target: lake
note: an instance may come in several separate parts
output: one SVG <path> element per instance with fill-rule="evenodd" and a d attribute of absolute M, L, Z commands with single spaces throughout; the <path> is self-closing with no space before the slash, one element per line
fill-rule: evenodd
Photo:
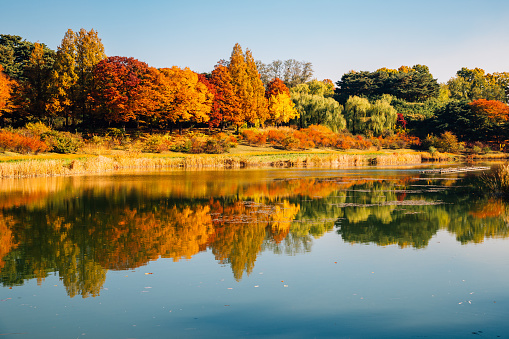
<path fill-rule="evenodd" d="M 411 167 L 391 168 L 366 167 L 359 169 L 252 169 L 224 171 L 164 171 L 146 174 L 129 173 L 94 176 L 21 179 L 5 179 L 0 182 L 0 335 L 10 338 L 319 338 L 507 337 L 509 333 L 509 206 L 501 200 L 474 195 L 470 188 L 477 173 L 429 175 Z"/>

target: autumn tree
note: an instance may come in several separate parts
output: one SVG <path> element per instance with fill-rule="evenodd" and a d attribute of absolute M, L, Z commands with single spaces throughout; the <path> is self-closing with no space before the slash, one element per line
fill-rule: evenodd
<path fill-rule="evenodd" d="M 491 100 L 479 99 L 469 104 L 478 121 L 474 124 L 480 129 L 480 136 L 484 136 L 485 140 L 489 140 L 498 139 L 504 135 L 507 135 L 506 128 L 506 123 L 509 118 L 509 106 L 499 101 Z"/>
<path fill-rule="evenodd" d="M 287 123 L 292 119 L 298 118 L 300 113 L 295 109 L 295 105 L 289 95 L 285 93 L 280 93 L 276 95 L 272 95 L 269 99 L 268 110 L 269 114 L 268 116 L 268 120 L 278 125 L 285 123 Z"/>
<path fill-rule="evenodd" d="M 203 74 L 198 74 L 198 81 L 204 84 L 207 88 L 210 93 L 213 97 L 211 105 L 211 109 L 209 115 L 209 120 L 208 122 L 209 128 L 218 127 L 223 127 L 223 116 L 220 107 L 219 95 L 216 89 L 214 84 Z"/>
<path fill-rule="evenodd" d="M 14 85 L 14 81 L 10 79 L 8 75 L 3 72 L 3 66 L 0 65 L 0 117 L 4 116 L 4 112 L 10 111 L 11 107 L 11 98 L 12 88 Z"/>
<path fill-rule="evenodd" d="M 256 124 L 263 125 L 268 116 L 268 104 L 265 95 L 265 88 L 262 82 L 253 57 L 251 52 L 248 48 L 245 53 L 246 69 L 248 81 L 248 101 L 246 106 L 248 110 L 247 113 L 248 121 Z"/>
<path fill-rule="evenodd" d="M 96 109 L 97 116 L 108 122 L 120 123 L 124 126 L 129 121 L 136 121 L 138 124 L 148 117 L 152 115 L 159 103 L 159 99 L 156 84 L 158 80 L 158 71 L 150 67 L 145 63 L 132 58 L 114 56 L 104 59 L 98 63 L 94 69 L 93 74 L 94 89 L 91 96 Z"/>
<path fill-rule="evenodd" d="M 79 117 L 83 120 L 90 119 L 91 107 L 88 99 L 93 88 L 93 71 L 95 66 L 102 60 L 106 58 L 104 51 L 104 47 L 96 31 L 92 30 L 88 31 L 82 28 L 79 32 L 73 32 L 70 28 L 65 34 L 61 44 L 58 48 L 55 65 L 54 78 L 54 91 L 58 94 L 57 99 L 53 104 L 54 109 L 67 118 L 70 116 L 74 120 Z"/>
<path fill-rule="evenodd" d="M 214 85 L 216 92 L 214 100 L 219 105 L 219 113 L 224 123 L 231 123 L 237 126 L 243 123 L 243 118 L 241 114 L 239 100 L 235 94 L 230 73 L 227 67 L 223 65 L 217 65 L 211 75 L 211 81 Z"/>
<path fill-rule="evenodd" d="M 265 97 L 269 100 L 271 96 L 275 96 L 282 93 L 287 93 L 285 94 L 290 95 L 290 91 L 281 79 L 277 78 L 274 79 L 268 83 L 265 93 Z"/>
<path fill-rule="evenodd" d="M 238 106 L 234 108 L 235 113 L 239 115 L 237 122 L 237 130 L 241 124 L 247 121 L 252 117 L 247 116 L 250 105 L 250 100 L 249 95 L 250 91 L 249 87 L 249 80 L 247 72 L 247 67 L 241 46 L 237 42 L 232 51 L 228 68 L 230 75 L 234 94 L 236 97 L 235 104 Z"/>
<path fill-rule="evenodd" d="M 60 46 L 58 46 L 52 77 L 52 83 L 54 98 L 51 103 L 51 109 L 59 115 L 65 118 L 65 125 L 68 126 L 70 117 L 74 120 L 77 103 L 77 86 L 76 86 L 78 79 L 76 59 L 76 35 L 70 28 L 65 34 Z"/>
<path fill-rule="evenodd" d="M 198 75 L 188 68 L 182 69 L 174 65 L 172 68 L 166 68 L 159 70 L 164 74 L 160 91 L 162 96 L 160 110 L 160 119 L 163 124 L 173 123 L 172 124 L 178 123 L 180 131 L 184 122 L 204 123 L 209 121 L 209 115 L 213 101 L 213 96 L 204 84 L 198 80 Z"/>

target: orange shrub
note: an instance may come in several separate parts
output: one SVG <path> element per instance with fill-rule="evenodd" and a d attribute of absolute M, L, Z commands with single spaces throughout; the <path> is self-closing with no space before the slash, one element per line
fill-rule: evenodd
<path fill-rule="evenodd" d="M 251 145 L 262 145 L 266 143 L 266 134 L 260 131 L 256 131 L 251 129 L 247 129 L 242 131 L 242 135 L 244 139 L 245 140 Z"/>
<path fill-rule="evenodd" d="M 330 147 L 335 145 L 337 137 L 337 134 L 330 130 L 328 127 L 320 125 L 312 125 L 307 128 L 301 130 L 302 132 L 307 134 L 309 139 L 317 146 L 326 147 Z"/>
<path fill-rule="evenodd" d="M 284 132 L 282 130 L 278 129 L 271 129 L 267 131 L 267 141 L 274 145 L 280 145 L 286 136 Z"/>
<path fill-rule="evenodd" d="M 294 131 L 293 136 L 295 139 L 299 141 L 299 148 L 304 149 L 311 148 L 315 147 L 315 144 L 311 138 L 306 132 L 305 130 L 300 130 L 302 131 Z"/>
<path fill-rule="evenodd" d="M 37 137 L 27 136 L 17 133 L 9 131 L 3 130 L 0 133 L 0 149 L 10 151 L 21 153 L 36 153 L 46 151 L 49 149 L 48 145 L 42 141 Z"/>

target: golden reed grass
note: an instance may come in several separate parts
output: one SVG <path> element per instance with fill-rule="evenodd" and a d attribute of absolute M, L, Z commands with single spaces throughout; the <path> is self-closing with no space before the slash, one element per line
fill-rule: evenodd
<path fill-rule="evenodd" d="M 241 155 L 185 155 L 169 157 L 161 156 L 143 156 L 139 153 L 127 153 L 110 156 L 99 156 L 70 160 L 61 159 L 55 160 L 24 160 L 16 162 L 6 162 L 0 163 L 0 178 L 52 176 L 59 176 L 100 173 L 129 169 L 134 170 L 152 170 L 166 168 L 193 169 L 224 169 L 254 167 L 330 167 L 328 168 L 351 166 L 378 165 L 413 164 L 421 163 L 421 153 L 400 153 L 376 155 L 362 154 L 317 153 L 256 153 Z"/>

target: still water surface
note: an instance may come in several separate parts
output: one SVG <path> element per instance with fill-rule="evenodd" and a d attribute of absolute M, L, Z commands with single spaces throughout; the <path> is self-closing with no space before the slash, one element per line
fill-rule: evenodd
<path fill-rule="evenodd" d="M 423 175 L 416 169 L 402 169 L 308 170 L 300 169 L 219 171 L 215 172 L 178 172 L 61 178 L 17 179 L 0 181 L 0 335 L 10 338 L 272 338 L 461 337 L 509 337 L 509 206 L 500 200 L 476 197 L 469 189 L 471 178 L 465 174 Z"/>

